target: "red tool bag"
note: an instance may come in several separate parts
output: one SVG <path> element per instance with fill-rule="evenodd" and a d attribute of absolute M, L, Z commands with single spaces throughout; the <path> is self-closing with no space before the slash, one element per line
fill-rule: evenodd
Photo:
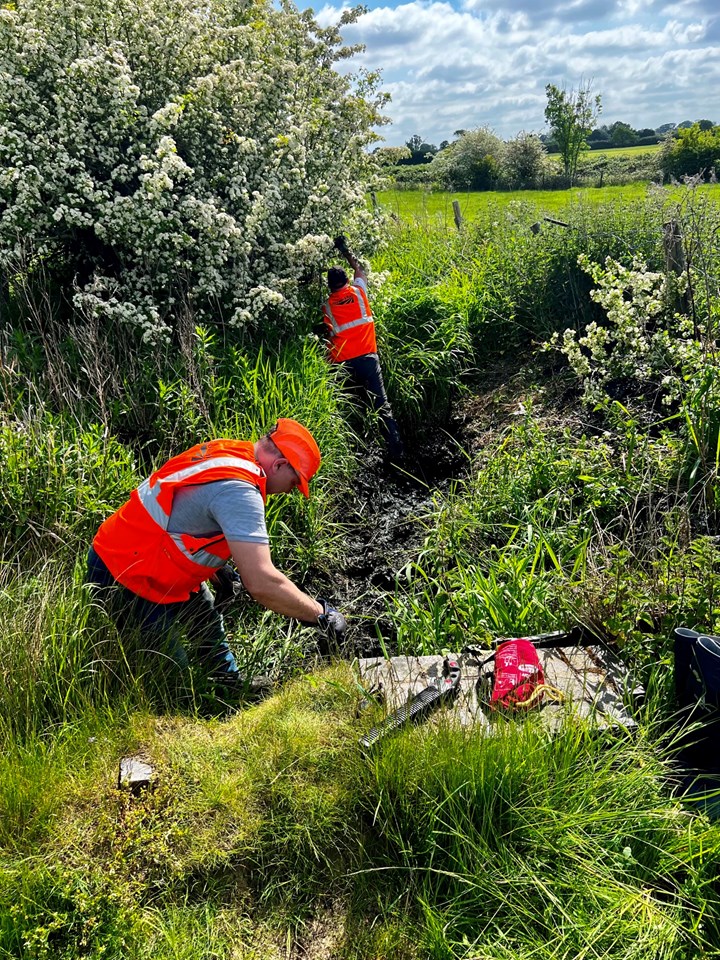
<path fill-rule="evenodd" d="M 491 709 L 517 710 L 530 708 L 539 705 L 543 697 L 545 682 L 544 673 L 535 646 L 530 640 L 520 638 L 504 641 L 498 647 L 495 654 L 494 682 L 490 702 Z"/>

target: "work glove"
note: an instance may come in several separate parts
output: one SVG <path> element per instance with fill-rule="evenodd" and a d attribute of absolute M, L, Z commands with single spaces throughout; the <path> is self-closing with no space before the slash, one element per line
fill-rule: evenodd
<path fill-rule="evenodd" d="M 215 572 L 210 581 L 214 589 L 215 608 L 220 608 L 224 607 L 235 600 L 238 595 L 242 592 L 243 586 L 241 578 L 237 571 L 226 564 Z"/>
<path fill-rule="evenodd" d="M 341 255 L 345 256 L 349 255 L 350 251 L 348 245 L 346 237 L 341 234 L 335 238 L 333 242 L 335 247 Z"/>
<path fill-rule="evenodd" d="M 317 624 L 318 628 L 330 642 L 340 647 L 344 644 L 347 628 L 347 624 L 345 618 L 337 609 L 333 607 L 324 599 L 318 597 L 318 601 L 323 607 L 323 612 L 318 618 Z"/>

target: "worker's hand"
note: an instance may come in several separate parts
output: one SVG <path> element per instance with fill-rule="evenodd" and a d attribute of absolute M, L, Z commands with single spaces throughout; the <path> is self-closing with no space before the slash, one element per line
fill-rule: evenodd
<path fill-rule="evenodd" d="M 335 247 L 341 255 L 346 256 L 350 253 L 346 237 L 341 234 L 335 238 L 333 242 Z"/>
<path fill-rule="evenodd" d="M 242 590 L 242 581 L 237 571 L 226 564 L 215 572 L 210 581 L 214 589 L 215 601 L 215 606 L 219 608 L 227 605 L 233 601 Z"/>
<path fill-rule="evenodd" d="M 347 625 L 345 618 L 337 609 L 328 604 L 325 600 L 318 598 L 318 602 L 323 606 L 323 612 L 318 618 L 318 627 L 331 643 L 333 643 L 339 647 L 343 645 L 346 637 Z"/>

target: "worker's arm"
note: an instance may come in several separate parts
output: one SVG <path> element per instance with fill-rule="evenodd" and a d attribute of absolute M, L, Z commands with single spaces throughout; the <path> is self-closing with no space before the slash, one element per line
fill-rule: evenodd
<path fill-rule="evenodd" d="M 355 279 L 360 279 L 366 282 L 367 280 L 367 276 L 361 263 L 349 249 L 343 256 L 354 271 Z"/>
<path fill-rule="evenodd" d="M 354 271 L 356 280 L 359 279 L 366 282 L 367 276 L 361 263 L 349 247 L 346 239 L 343 235 L 339 235 L 334 241 L 335 247 L 349 265 Z"/>
<path fill-rule="evenodd" d="M 309 623 L 316 623 L 323 610 L 323 606 L 302 591 L 274 566 L 268 544 L 228 541 L 232 557 L 245 587 L 254 600 L 263 606 L 278 613 Z"/>
<path fill-rule="evenodd" d="M 362 281 L 366 289 L 367 285 L 367 275 L 364 270 L 361 263 L 357 260 L 355 261 L 354 272 L 354 278 L 357 283 L 358 280 Z"/>

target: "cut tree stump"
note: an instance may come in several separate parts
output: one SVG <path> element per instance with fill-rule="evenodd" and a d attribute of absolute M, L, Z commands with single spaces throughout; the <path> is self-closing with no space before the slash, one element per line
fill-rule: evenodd
<path fill-rule="evenodd" d="M 125 757 L 120 761 L 118 779 L 118 789 L 125 789 L 135 795 L 152 785 L 154 778 L 154 769 L 144 758 L 137 756 Z"/>

